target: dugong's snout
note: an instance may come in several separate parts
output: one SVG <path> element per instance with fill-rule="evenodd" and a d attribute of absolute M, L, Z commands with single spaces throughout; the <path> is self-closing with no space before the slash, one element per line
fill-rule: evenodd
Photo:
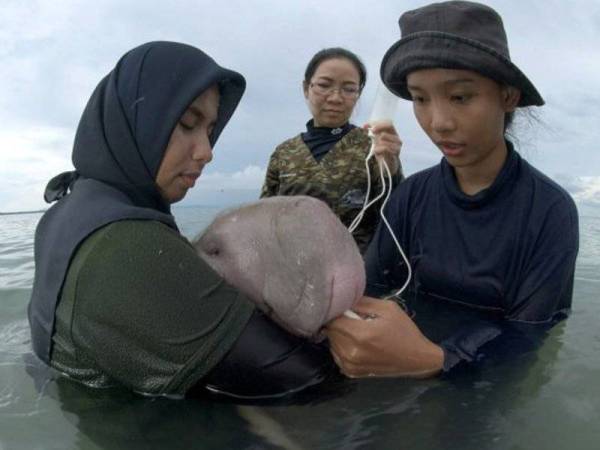
<path fill-rule="evenodd" d="M 330 307 L 326 317 L 326 323 L 343 314 L 346 310 L 351 309 L 360 299 L 363 295 L 366 283 L 366 278 L 364 270 L 359 270 L 360 266 L 354 265 L 351 267 L 345 267 L 339 268 L 333 276 L 332 285 L 332 297 L 330 303 Z"/>

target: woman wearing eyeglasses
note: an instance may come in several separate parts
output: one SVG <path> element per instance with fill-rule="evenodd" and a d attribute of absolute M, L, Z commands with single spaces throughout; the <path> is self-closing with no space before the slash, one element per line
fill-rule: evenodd
<path fill-rule="evenodd" d="M 303 90 L 312 118 L 306 123 L 306 131 L 280 144 L 271 155 L 261 196 L 266 197 L 281 195 L 307 195 L 321 199 L 327 204 L 346 226 L 350 225 L 364 204 L 367 188 L 367 177 L 365 162 L 371 143 L 366 130 L 350 123 L 349 119 L 366 82 L 366 70 L 364 65 L 354 53 L 342 48 L 327 48 L 316 53 L 307 66 L 303 83 Z M 397 184 L 403 177 L 399 156 L 401 142 L 392 123 L 374 124 L 371 129 L 375 136 L 374 152 L 377 158 L 385 159 L 393 176 L 393 185 Z M 365 251 L 378 223 L 378 208 L 375 204 L 366 213 L 360 225 L 352 232 L 361 252 Z M 371 159 L 370 171 L 372 176 L 371 199 L 381 191 L 381 182 L 376 161 Z"/>

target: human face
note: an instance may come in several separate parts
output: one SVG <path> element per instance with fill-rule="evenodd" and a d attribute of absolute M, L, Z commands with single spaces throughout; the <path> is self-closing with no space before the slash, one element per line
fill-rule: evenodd
<path fill-rule="evenodd" d="M 435 69 L 416 70 L 407 76 L 408 89 L 412 97 L 414 113 L 421 127 L 441 151 L 450 165 L 458 172 L 468 173 L 475 175 L 484 173 L 494 177 L 502 167 L 507 153 L 504 137 L 504 118 L 506 113 L 514 111 L 519 99 L 519 91 L 510 87 L 501 86 L 493 80 L 472 71 L 444 69 Z"/>
<path fill-rule="evenodd" d="M 304 94 L 314 121 L 314 126 L 335 128 L 343 125 L 348 122 L 359 95 L 351 97 L 342 95 L 341 91 L 343 87 L 359 90 L 360 86 L 360 76 L 358 70 L 351 61 L 345 58 L 331 58 L 320 63 L 311 79 L 308 83 L 304 81 Z M 335 91 L 325 95 L 316 93 L 310 85 L 333 86 Z"/>
<path fill-rule="evenodd" d="M 197 178 L 201 175 L 203 167 L 212 160 L 212 148 L 210 142 L 210 137 L 216 122 L 219 103 L 219 88 L 215 85 L 205 91 L 190 104 L 175 126 L 170 137 L 165 153 L 156 177 L 156 183 L 163 198 L 170 204 L 177 202 L 184 198 L 188 190 L 194 186 Z"/>

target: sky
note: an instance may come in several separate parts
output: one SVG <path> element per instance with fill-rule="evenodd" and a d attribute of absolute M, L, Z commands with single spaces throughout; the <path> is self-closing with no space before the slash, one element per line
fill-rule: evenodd
<path fill-rule="evenodd" d="M 49 178 L 72 167 L 70 156 L 76 128 L 83 108 L 96 85 L 127 50 L 151 40 L 171 40 L 191 44 L 211 55 L 219 64 L 244 74 L 248 87 L 236 113 L 216 144 L 213 160 L 182 204 L 226 205 L 257 198 L 270 154 L 278 143 L 301 132 L 310 116 L 300 87 L 306 65 L 313 54 L 324 47 L 343 46 L 358 54 L 367 66 L 369 80 L 350 121 L 360 126 L 369 119 L 379 81 L 379 67 L 383 55 L 400 36 L 398 21 L 400 13 L 429 3 L 415 0 L 343 0 L 335 1 L 297 0 L 184 0 L 156 1 L 96 0 L 92 1 L 30 0 L 1 0 L 0 9 L 0 212 L 45 209 L 42 193 Z M 528 76 L 546 100 L 546 105 L 516 120 L 517 149 L 528 161 L 569 190 L 579 202 L 600 203 L 600 0 L 493 0 L 483 2 L 500 12 L 507 32 L 512 61 Z M 438 163 L 441 156 L 416 123 L 410 102 L 399 100 L 394 123 L 403 141 L 401 158 L 407 175 Z"/>

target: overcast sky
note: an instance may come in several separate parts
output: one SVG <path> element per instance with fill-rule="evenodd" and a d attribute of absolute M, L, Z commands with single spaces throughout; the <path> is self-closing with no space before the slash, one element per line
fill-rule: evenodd
<path fill-rule="evenodd" d="M 92 1 L 28 0 L 0 0 L 0 212 L 46 208 L 41 195 L 48 179 L 60 172 L 71 169 L 70 154 L 78 119 L 94 87 L 128 49 L 150 40 L 173 40 L 195 45 L 211 55 L 219 64 L 239 71 L 247 78 L 248 88 L 239 108 L 215 147 L 215 158 L 184 202 L 189 205 L 255 198 L 261 185 L 269 155 L 278 143 L 302 131 L 309 115 L 301 90 L 302 76 L 309 58 L 323 47 L 342 46 L 354 51 L 363 59 L 369 72 L 367 85 L 351 120 L 359 126 L 368 119 L 379 82 L 379 64 L 384 53 L 399 37 L 398 18 L 403 11 L 429 3 L 425 1 L 402 0 L 366 2 L 362 0 L 318 1 L 186 0 L 154 1 L 96 0 Z M 544 107 L 535 109 L 540 122 L 522 121 L 517 130 L 520 152 L 534 165 L 570 190 L 578 200 L 600 201 L 600 0 L 496 0 L 483 2 L 495 8 L 503 16 L 513 62 L 529 77 L 547 101 Z M 404 142 L 401 159 L 408 174 L 437 163 L 441 156 L 416 125 L 410 103 L 401 100 L 394 122 Z"/>

